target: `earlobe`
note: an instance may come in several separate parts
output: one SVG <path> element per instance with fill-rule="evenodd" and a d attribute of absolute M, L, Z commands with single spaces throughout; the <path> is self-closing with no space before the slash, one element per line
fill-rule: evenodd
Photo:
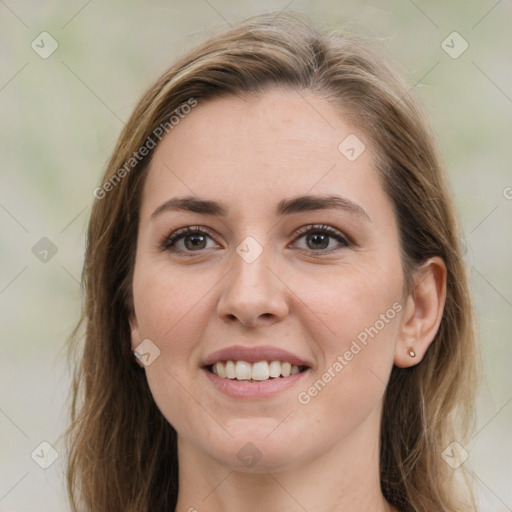
<path fill-rule="evenodd" d="M 408 297 L 401 324 L 399 336 L 395 351 L 394 364 L 399 367 L 405 368 L 415 365 L 421 361 L 435 337 L 439 328 L 442 319 L 446 297 L 446 282 L 447 272 L 445 262 L 438 256 L 428 259 L 414 274 L 414 289 Z"/>

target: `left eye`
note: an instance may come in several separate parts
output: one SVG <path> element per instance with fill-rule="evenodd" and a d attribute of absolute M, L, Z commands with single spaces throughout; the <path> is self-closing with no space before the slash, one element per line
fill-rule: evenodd
<path fill-rule="evenodd" d="M 310 226 L 297 231 L 300 235 L 297 240 L 304 238 L 307 245 L 312 243 L 313 247 L 307 247 L 304 249 L 315 253 L 320 252 L 330 252 L 333 248 L 329 247 L 331 239 L 333 239 L 340 243 L 337 246 L 348 247 L 349 243 L 345 237 L 337 230 L 328 226 L 321 225 L 319 226 Z"/>

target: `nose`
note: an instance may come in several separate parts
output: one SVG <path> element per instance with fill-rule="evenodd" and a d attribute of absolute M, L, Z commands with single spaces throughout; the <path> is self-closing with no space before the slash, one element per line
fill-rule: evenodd
<path fill-rule="evenodd" d="M 254 327 L 278 321 L 284 318 L 289 313 L 289 289 L 280 278 L 278 271 L 267 256 L 269 249 L 265 249 L 255 261 L 249 262 L 243 259 L 237 252 L 233 252 L 233 258 L 232 269 L 223 281 L 224 285 L 217 307 L 217 315 L 224 321 L 230 323 L 239 322 L 245 326 Z"/>

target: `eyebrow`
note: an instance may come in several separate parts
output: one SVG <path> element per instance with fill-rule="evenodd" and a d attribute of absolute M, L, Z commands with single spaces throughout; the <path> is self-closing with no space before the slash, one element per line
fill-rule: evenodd
<path fill-rule="evenodd" d="M 371 222 L 370 218 L 366 211 L 358 204 L 347 198 L 336 195 L 304 195 L 282 200 L 278 204 L 276 210 L 277 215 L 287 215 L 312 211 L 331 209 L 343 210 Z M 184 211 L 197 213 L 206 215 L 226 217 L 228 212 L 228 206 L 220 202 L 189 196 L 179 198 L 175 197 L 168 200 L 156 208 L 150 217 L 152 219 L 163 212 L 170 211 Z"/>

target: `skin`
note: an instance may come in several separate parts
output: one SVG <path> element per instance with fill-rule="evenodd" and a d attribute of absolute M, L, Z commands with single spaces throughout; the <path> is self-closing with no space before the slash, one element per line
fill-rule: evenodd
<path fill-rule="evenodd" d="M 372 512 L 393 510 L 381 495 L 379 483 L 379 427 L 383 397 L 393 364 L 404 367 L 419 363 L 438 330 L 444 304 L 446 272 L 442 259 L 432 257 L 415 274 L 416 290 L 404 296 L 404 277 L 400 258 L 398 229 L 390 202 L 380 184 L 371 143 L 360 131 L 348 125 L 330 103 L 315 95 L 272 89 L 250 99 L 231 97 L 201 102 L 155 149 L 142 197 L 133 286 L 135 313 L 130 319 L 133 350 L 147 337 L 160 349 L 160 355 L 145 369 L 150 389 L 160 410 L 177 431 L 180 477 L 177 511 L 258 511 L 262 510 Z M 212 352 L 235 344 L 244 346 L 273 345 L 292 352 L 310 363 L 309 374 L 298 384 L 268 399 L 241 400 L 224 396 L 207 380 L 199 363 Z M 351 346 L 358 334 L 376 323 L 397 302 L 401 309 L 307 405 L 299 402 L 297 394 L 310 388 Z M 283 199 L 306 194 L 338 194 L 358 204 L 370 217 L 333 209 L 276 215 L 276 205 Z M 229 208 L 227 217 L 179 211 L 166 211 L 149 218 L 159 205 L 175 196 L 192 196 L 224 202 Z M 201 226 L 209 230 L 199 249 L 182 239 L 175 246 L 193 257 L 160 249 L 159 243 L 177 229 L 187 226 Z M 299 228 L 317 224 L 329 225 L 353 241 L 347 246 L 330 237 L 328 248 L 295 233 Z M 337 148 L 349 134 L 356 134 L 367 148 L 355 161 L 349 161 Z M 235 250 L 247 236 L 255 237 L 263 251 L 256 260 L 248 264 Z M 246 467 L 236 455 L 250 441 L 262 457 L 253 467 Z M 407 353 L 414 346 L 415 358 Z"/>

